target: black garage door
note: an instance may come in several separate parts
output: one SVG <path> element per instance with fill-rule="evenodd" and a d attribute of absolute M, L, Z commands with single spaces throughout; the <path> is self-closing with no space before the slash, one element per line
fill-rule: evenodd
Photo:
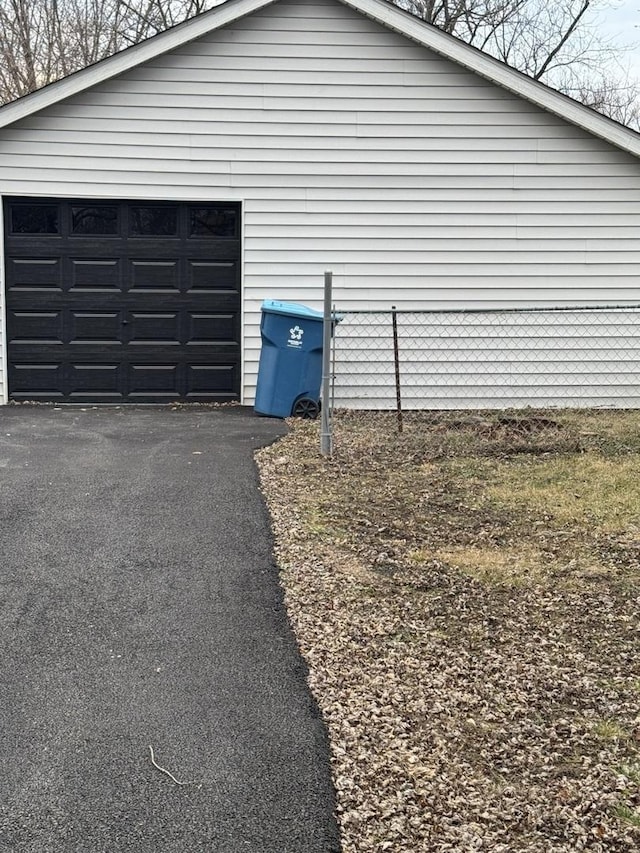
<path fill-rule="evenodd" d="M 5 238 L 9 391 L 11 399 L 91 403 L 194 401 L 224 402 L 240 398 L 240 212 L 238 204 L 80 201 L 11 199 L 5 200 Z"/>

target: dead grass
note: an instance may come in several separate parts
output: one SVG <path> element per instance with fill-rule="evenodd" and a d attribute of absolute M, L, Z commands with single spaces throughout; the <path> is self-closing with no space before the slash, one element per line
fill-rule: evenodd
<path fill-rule="evenodd" d="M 437 550 L 431 554 L 420 552 L 423 560 L 430 559 L 438 560 L 486 584 L 492 584 L 515 586 L 543 582 L 552 571 L 552 565 L 540 549 L 524 544 L 519 546 L 502 547 L 491 545 L 482 547 L 470 545 Z"/>
<path fill-rule="evenodd" d="M 318 455 L 317 424 L 295 423 L 289 436 L 259 454 L 263 488 L 272 516 L 287 603 L 293 625 L 310 668 L 310 681 L 330 730 L 344 853 L 490 850 L 494 853 L 566 853 L 579 850 L 624 852 L 639 848 L 640 636 L 638 623 L 640 558 L 640 412 L 501 412 L 497 413 L 427 413 L 406 416 L 404 434 L 398 435 L 391 414 L 342 413 L 336 420 L 335 456 L 327 461 Z"/>
<path fill-rule="evenodd" d="M 491 481 L 486 494 L 503 505 L 518 506 L 542 516 L 550 515 L 555 524 L 576 524 L 580 526 L 595 526 L 599 532 L 636 534 L 640 544 L 640 454 L 636 453 L 610 458 L 596 451 L 579 455 L 557 456 L 548 459 L 520 460 L 498 466 L 491 473 Z"/>

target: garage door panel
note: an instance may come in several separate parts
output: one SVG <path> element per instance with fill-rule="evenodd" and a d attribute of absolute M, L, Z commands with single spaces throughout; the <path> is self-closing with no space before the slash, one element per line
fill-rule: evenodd
<path fill-rule="evenodd" d="M 238 325 L 239 319 L 236 313 L 196 313 L 189 313 L 189 322 L 187 342 L 188 346 L 214 345 L 221 342 L 225 343 L 236 342 L 238 338 Z"/>
<path fill-rule="evenodd" d="M 42 288 L 62 291 L 61 263 L 59 258 L 13 258 L 9 257 L 7 263 L 7 278 L 9 291 L 20 290 L 42 289 Z"/>
<path fill-rule="evenodd" d="M 194 312 L 207 311 L 207 310 L 237 314 L 239 310 L 239 297 L 238 292 L 222 291 L 208 293 L 194 292 L 187 294 L 185 298 L 182 302 L 185 310 Z"/>
<path fill-rule="evenodd" d="M 108 396 L 112 398 L 121 397 L 121 377 L 122 365 L 116 362 L 99 364 L 78 362 L 69 364 L 67 370 L 68 391 L 70 396 L 77 395 L 78 393 L 95 395 L 96 399 Z"/>
<path fill-rule="evenodd" d="M 239 205 L 204 205 L 46 200 L 34 206 L 27 200 L 5 200 L 5 239 L 10 396 L 14 398 L 80 402 L 163 402 L 174 400 L 223 401 L 238 399 L 240 383 L 240 241 L 237 235 Z M 30 235 L 29 226 L 55 221 L 56 230 Z M 12 204 L 21 209 L 12 219 Z M 11 231 L 16 221 L 22 231 Z"/>
<path fill-rule="evenodd" d="M 163 396 L 170 400 L 176 399 L 180 386 L 179 380 L 182 366 L 178 364 L 154 364 L 134 363 L 129 366 L 129 395 L 137 398 L 148 397 L 158 397 Z"/>
<path fill-rule="evenodd" d="M 141 312 L 133 311 L 128 314 L 129 318 L 128 323 L 129 344 L 134 345 L 149 345 L 155 343 L 173 346 L 180 346 L 180 314 L 176 312 Z"/>
<path fill-rule="evenodd" d="M 150 260 L 132 260 L 129 280 L 132 293 L 139 290 L 149 291 L 168 290 L 178 294 L 180 289 L 179 284 L 180 280 L 178 259 L 169 259 L 164 261 Z"/>
<path fill-rule="evenodd" d="M 238 264 L 233 261 L 198 260 L 189 262 L 189 291 L 215 291 L 226 290 L 238 292 Z"/>
<path fill-rule="evenodd" d="M 61 344 L 63 331 L 63 315 L 61 310 L 44 311 L 30 310 L 9 310 L 7 320 L 8 328 L 12 329 L 10 341 L 15 344 L 30 345 L 35 343 L 54 344 Z"/>
<path fill-rule="evenodd" d="M 119 292 L 123 287 L 120 259 L 88 259 L 70 258 L 70 274 L 67 280 L 69 290 L 88 290 L 92 292 L 103 290 Z"/>
<path fill-rule="evenodd" d="M 63 365 L 58 362 L 40 363 L 32 361 L 13 362 L 9 368 L 9 379 L 13 398 L 19 400 L 60 400 L 64 398 L 63 385 Z"/>
<path fill-rule="evenodd" d="M 236 369 L 234 364 L 208 364 L 187 364 L 186 378 L 187 382 L 187 398 L 193 399 L 208 395 L 212 400 L 216 395 L 232 395 L 236 384 Z"/>
<path fill-rule="evenodd" d="M 80 344 L 96 343 L 122 346 L 121 335 L 123 314 L 119 311 L 84 312 L 71 310 L 69 314 L 69 320 L 68 327 L 69 331 L 68 340 L 71 344 Z"/>

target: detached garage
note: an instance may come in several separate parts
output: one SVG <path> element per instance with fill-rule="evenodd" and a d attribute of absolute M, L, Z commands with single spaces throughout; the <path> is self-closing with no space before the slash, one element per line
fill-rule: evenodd
<path fill-rule="evenodd" d="M 0 109 L 0 192 L 3 212 L 0 305 L 0 399 L 94 403 L 253 400 L 260 346 L 260 306 L 265 297 L 321 306 L 323 270 L 333 269 L 336 304 L 345 309 L 481 308 L 639 303 L 640 136 L 380 0 L 230 0 L 209 12 Z M 621 391 L 622 401 L 639 398 L 636 388 Z"/>

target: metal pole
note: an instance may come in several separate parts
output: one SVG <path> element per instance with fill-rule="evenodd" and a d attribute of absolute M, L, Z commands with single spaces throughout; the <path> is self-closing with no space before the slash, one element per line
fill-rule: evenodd
<path fill-rule="evenodd" d="M 396 393 L 398 432 L 402 434 L 403 428 L 403 423 L 401 399 L 401 388 L 398 339 L 397 320 L 396 306 L 392 306 L 392 321 L 393 333 L 394 355 Z"/>
<path fill-rule="evenodd" d="M 336 346 L 335 335 L 337 331 L 336 314 L 336 307 L 334 303 L 332 310 L 332 332 L 331 345 L 332 349 L 331 372 L 331 395 L 330 418 L 332 418 L 335 407 L 335 390 L 336 368 Z"/>
<path fill-rule="evenodd" d="M 331 365 L 332 312 L 331 308 L 332 296 L 332 271 L 324 271 L 324 305 L 323 328 L 322 377 L 322 400 L 320 449 L 322 455 L 329 457 L 332 453 L 332 439 L 330 423 L 330 401 Z"/>

